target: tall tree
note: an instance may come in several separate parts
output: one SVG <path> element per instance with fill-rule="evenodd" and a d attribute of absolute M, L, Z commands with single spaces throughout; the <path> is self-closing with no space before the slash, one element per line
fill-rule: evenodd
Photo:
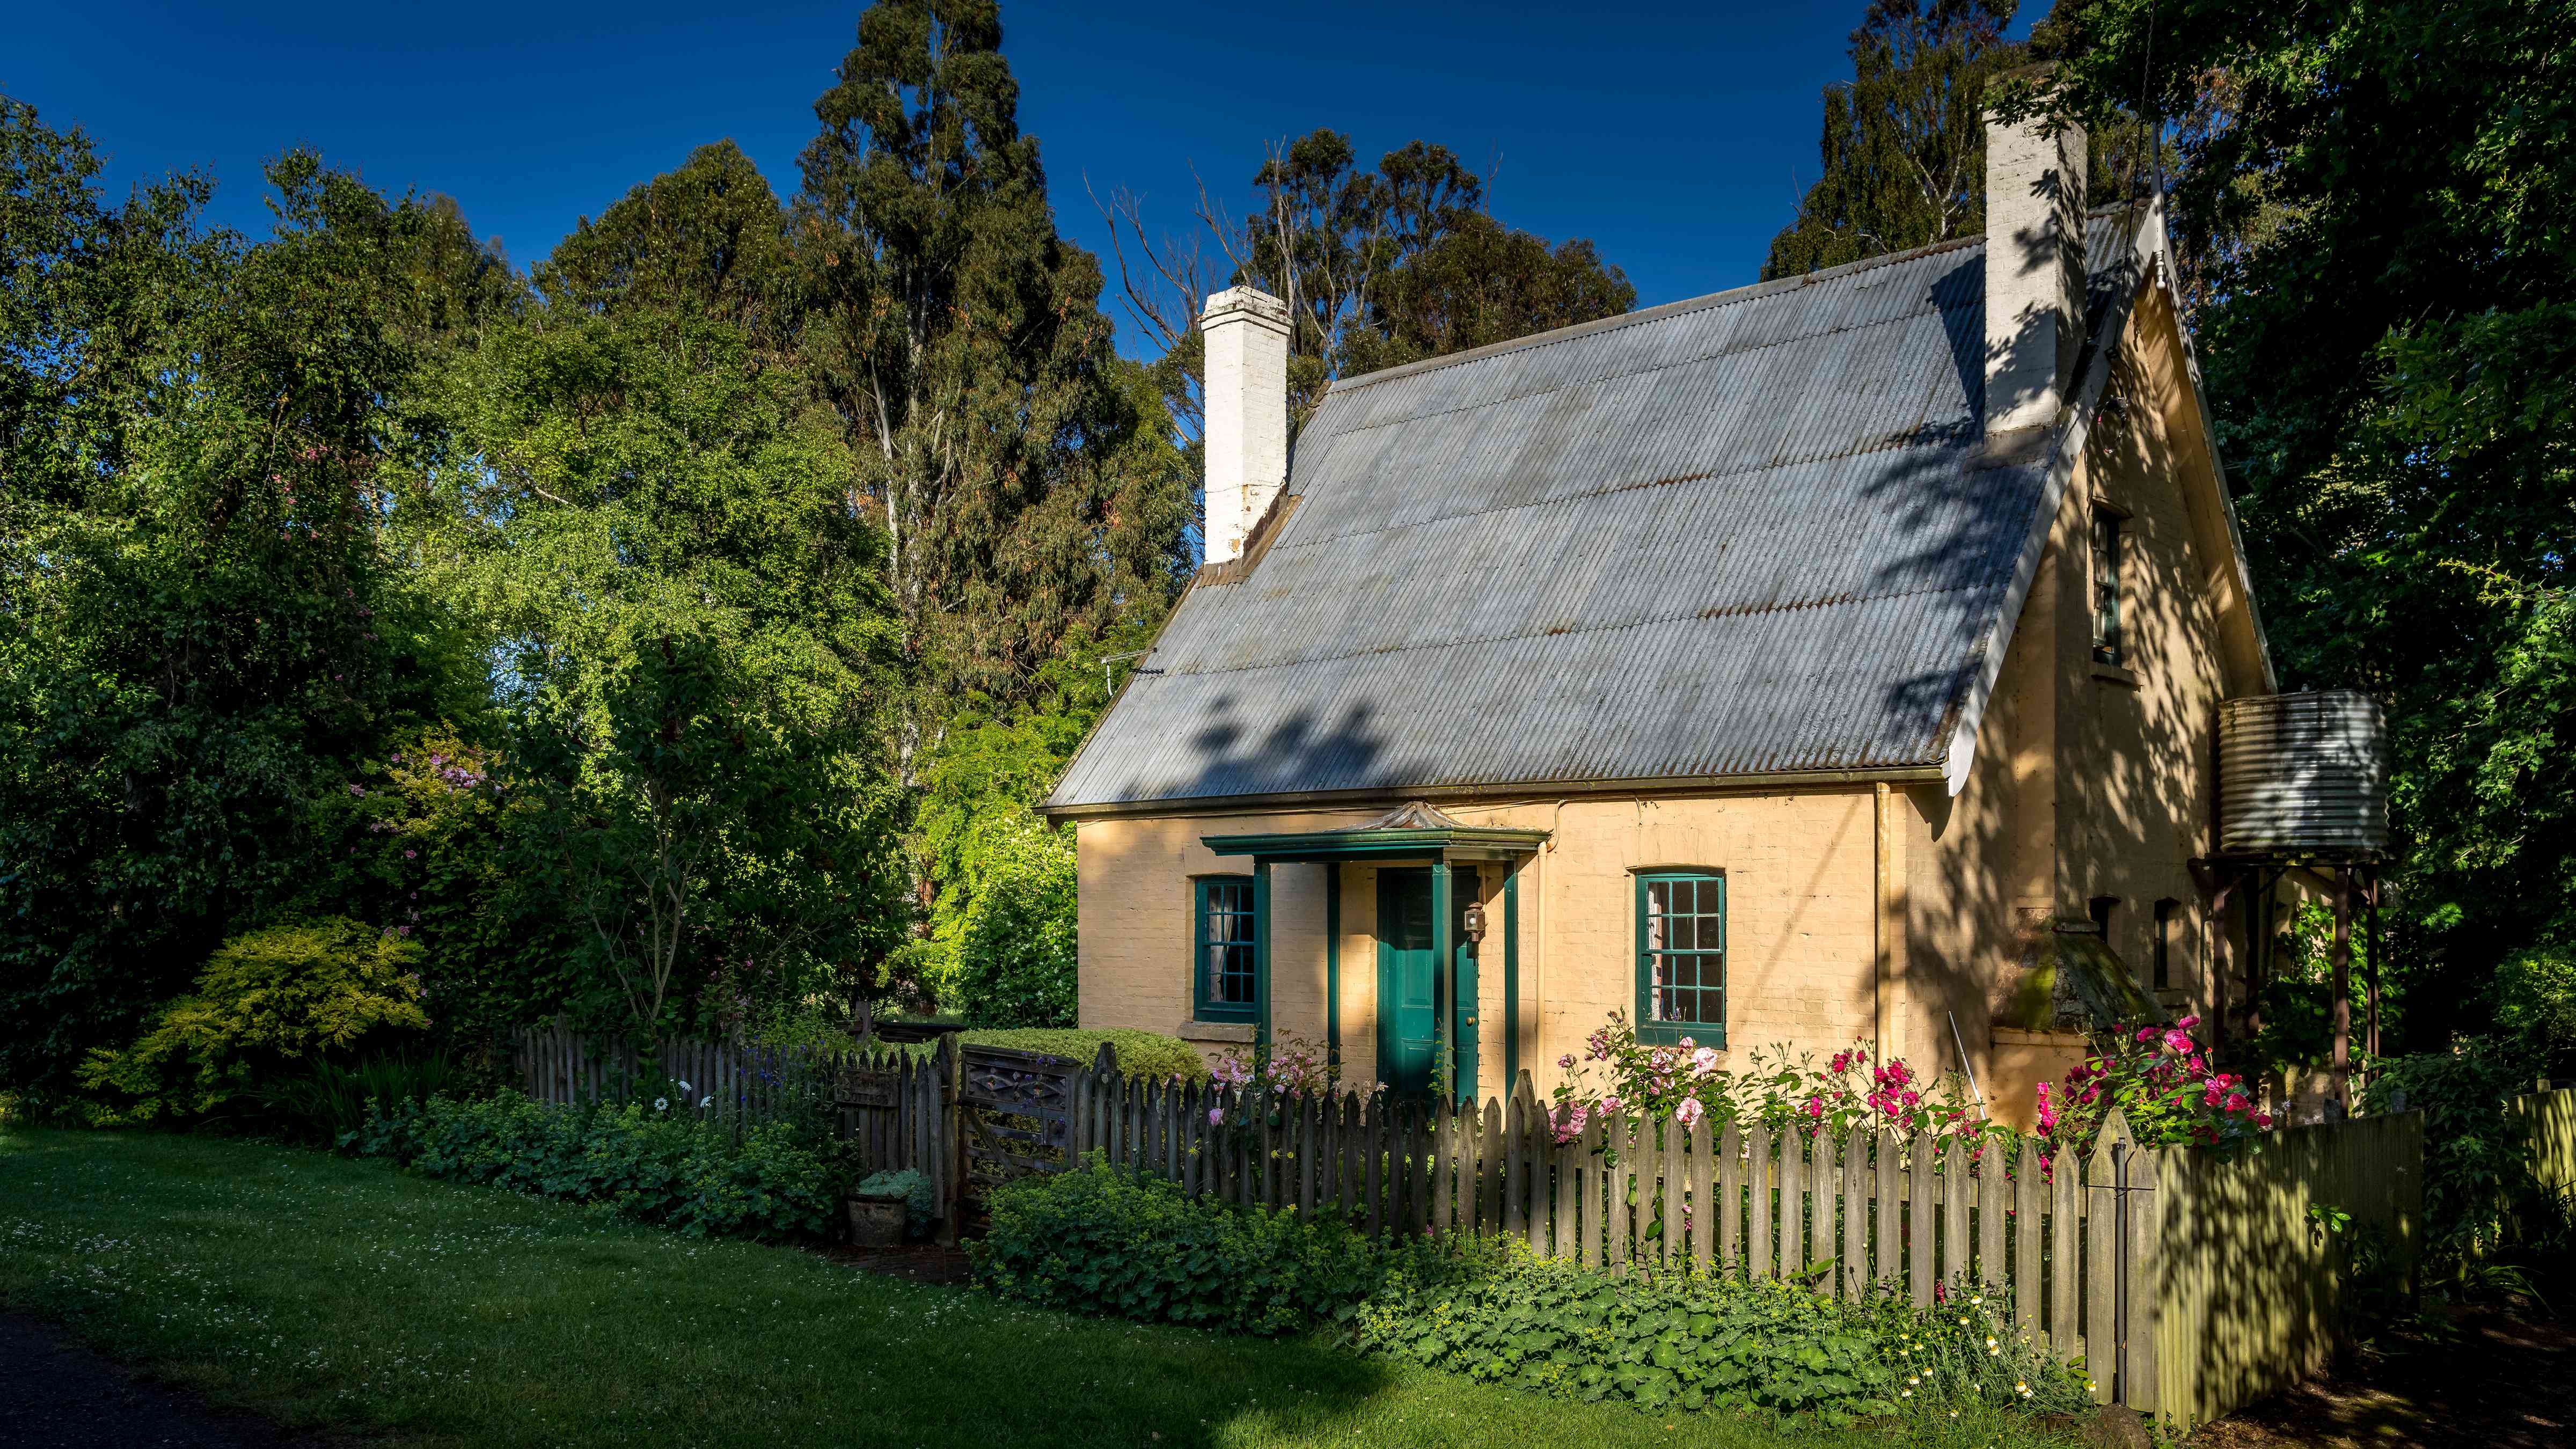
<path fill-rule="evenodd" d="M 317 807 L 388 732 L 473 708 L 469 659 L 380 548 L 384 467 L 410 442 L 398 415 L 434 334 L 469 323 L 508 296 L 450 207 L 384 198 L 300 152 L 273 165 L 278 232 L 255 246 L 196 220 L 209 188 L 193 178 L 145 188 L 120 208 L 101 202 L 88 140 L 46 128 L 29 107 L 0 99 L 0 268 L 12 342 L 0 351 L 0 442 L 9 476 L 0 541 L 0 1016 L 29 1028 L 0 1037 L 0 1081 L 54 1090 L 85 1049 L 125 1036 L 151 1004 L 179 991 L 222 938 L 284 904 L 317 867 Z"/>
<path fill-rule="evenodd" d="M 1762 273 L 1766 279 L 1804 273 L 1977 232 L 1984 218 L 1984 115 L 1989 81 L 2024 61 L 2024 48 L 2003 35 L 2017 7 L 2014 0 L 1873 0 L 1849 42 L 1854 78 L 1825 88 L 1820 178 L 1804 192 L 1796 219 L 1774 239 Z"/>
<path fill-rule="evenodd" d="M 2289 687 L 2359 686 L 2387 701 L 2396 749 L 2393 800 L 2402 845 L 2397 967 L 2422 973 L 2408 1030 L 2421 1047 L 2502 1007 L 2495 980 L 2576 984 L 2576 612 L 2569 592 L 2576 579 L 2576 213 L 2576 8 L 2498 0 L 2299 4 L 2206 0 L 2062 0 L 2033 43 L 2059 60 L 2057 103 L 2082 111 L 2131 100 L 2176 125 L 2185 160 L 2174 198 L 2178 233 L 2205 276 L 2194 320 L 2271 635 Z"/>
<path fill-rule="evenodd" d="M 1195 439 L 1199 430 L 1203 360 L 1195 322 L 1208 294 L 1226 285 L 1255 285 L 1291 304 L 1289 391 L 1291 418 L 1302 424 L 1333 379 L 1625 312 L 1635 304 L 1634 287 L 1584 239 L 1555 244 L 1492 218 L 1484 182 L 1446 146 L 1417 140 L 1383 155 L 1373 171 L 1361 169 L 1347 135 L 1321 128 L 1273 150 L 1250 178 L 1255 200 L 1241 215 L 1204 193 L 1195 216 L 1201 230 L 1181 239 L 1149 235 L 1138 198 L 1123 191 L 1098 204 L 1112 231 L 1126 309 L 1162 355 L 1150 372 L 1182 436 Z"/>
<path fill-rule="evenodd" d="M 839 425 L 793 357 L 766 353 L 737 326 L 706 314 L 728 294 L 718 278 L 704 272 L 690 285 L 613 293 L 597 306 L 558 301 L 490 334 L 446 369 L 439 397 L 454 440 L 446 455 L 414 476 L 405 500 L 421 568 L 480 627 L 516 725 L 512 762 L 530 875 L 557 885 L 592 968 L 580 1007 L 650 1036 L 816 991 L 867 992 L 900 924 L 905 875 L 895 848 L 904 817 L 887 754 L 903 677 L 885 579 L 885 533 L 849 500 L 859 472 Z M 638 273 L 671 275 L 673 258 L 649 245 L 632 252 Z"/>
<path fill-rule="evenodd" d="M 551 300 L 593 310 L 648 308 L 687 312 L 728 324 L 767 350 L 786 346 L 794 323 L 785 212 L 766 179 L 733 141 L 725 140 L 700 147 L 678 168 L 638 187 L 606 209 L 596 221 L 585 216 L 533 274 L 538 287 Z"/>
<path fill-rule="evenodd" d="M 905 758 L 944 712 L 971 694 L 1023 698 L 1068 635 L 1139 613 L 1158 617 L 1171 592 L 1167 539 L 1180 528 L 1181 482 L 1118 382 L 1095 259 L 1057 234 L 1036 141 L 1016 126 L 1017 85 L 1002 54 L 999 10 L 992 0 L 880 0 L 865 12 L 836 84 L 815 103 L 823 131 L 804 153 L 791 231 L 802 287 L 802 344 L 860 459 L 862 491 L 886 525 L 891 583 L 908 654 L 918 662 L 927 695 L 911 716 Z"/>

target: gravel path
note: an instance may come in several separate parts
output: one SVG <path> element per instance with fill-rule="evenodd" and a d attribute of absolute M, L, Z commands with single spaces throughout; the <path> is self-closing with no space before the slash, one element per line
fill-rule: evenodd
<path fill-rule="evenodd" d="M 211 1409 L 190 1393 L 146 1382 L 72 1340 L 60 1330 L 21 1315 L 0 1313 L 0 1446 L 11 1449 L 318 1449 L 326 1441 L 290 1434 L 256 1417 Z"/>

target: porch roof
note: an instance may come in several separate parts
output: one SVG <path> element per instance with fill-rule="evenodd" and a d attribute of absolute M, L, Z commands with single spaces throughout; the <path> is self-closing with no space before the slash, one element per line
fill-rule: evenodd
<path fill-rule="evenodd" d="M 1219 856 L 1250 856 L 1261 862 L 1324 862 L 1431 856 L 1443 859 L 1495 859 L 1537 851 L 1549 837 L 1545 830 L 1471 827 L 1418 800 L 1362 825 L 1317 831 L 1203 836 L 1202 843 Z"/>

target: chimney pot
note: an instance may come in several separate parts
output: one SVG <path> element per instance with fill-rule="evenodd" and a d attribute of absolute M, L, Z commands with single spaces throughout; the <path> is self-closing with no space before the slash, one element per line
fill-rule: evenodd
<path fill-rule="evenodd" d="M 2067 121 L 2052 135 L 2044 135 L 2042 115 L 2007 125 L 1989 110 L 1986 120 L 1985 382 L 1984 427 L 1988 435 L 2052 424 L 2068 398 L 2084 340 L 2085 281 L 2084 232 L 2087 137 L 2082 127 Z"/>
<path fill-rule="evenodd" d="M 1237 287 L 1210 296 L 1199 318 L 1204 348 L 1204 422 L 1205 480 L 1204 561 L 1211 565 L 1241 557 L 1248 534 L 1285 485 L 1288 461 L 1286 371 L 1290 323 L 1285 302 L 1255 288 Z"/>

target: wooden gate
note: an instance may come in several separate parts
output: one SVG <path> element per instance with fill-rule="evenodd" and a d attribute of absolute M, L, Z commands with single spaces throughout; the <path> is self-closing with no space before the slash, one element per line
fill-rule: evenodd
<path fill-rule="evenodd" d="M 1079 1150 L 1074 1135 L 1077 1083 L 1083 1064 L 1071 1059 L 1000 1047 L 970 1046 L 963 1051 L 958 1120 L 962 1195 L 967 1211 L 981 1213 L 986 1195 L 997 1185 L 1031 1173 L 1066 1170 Z M 1105 1044 L 1094 1072 L 1115 1072 L 1114 1057 Z"/>

